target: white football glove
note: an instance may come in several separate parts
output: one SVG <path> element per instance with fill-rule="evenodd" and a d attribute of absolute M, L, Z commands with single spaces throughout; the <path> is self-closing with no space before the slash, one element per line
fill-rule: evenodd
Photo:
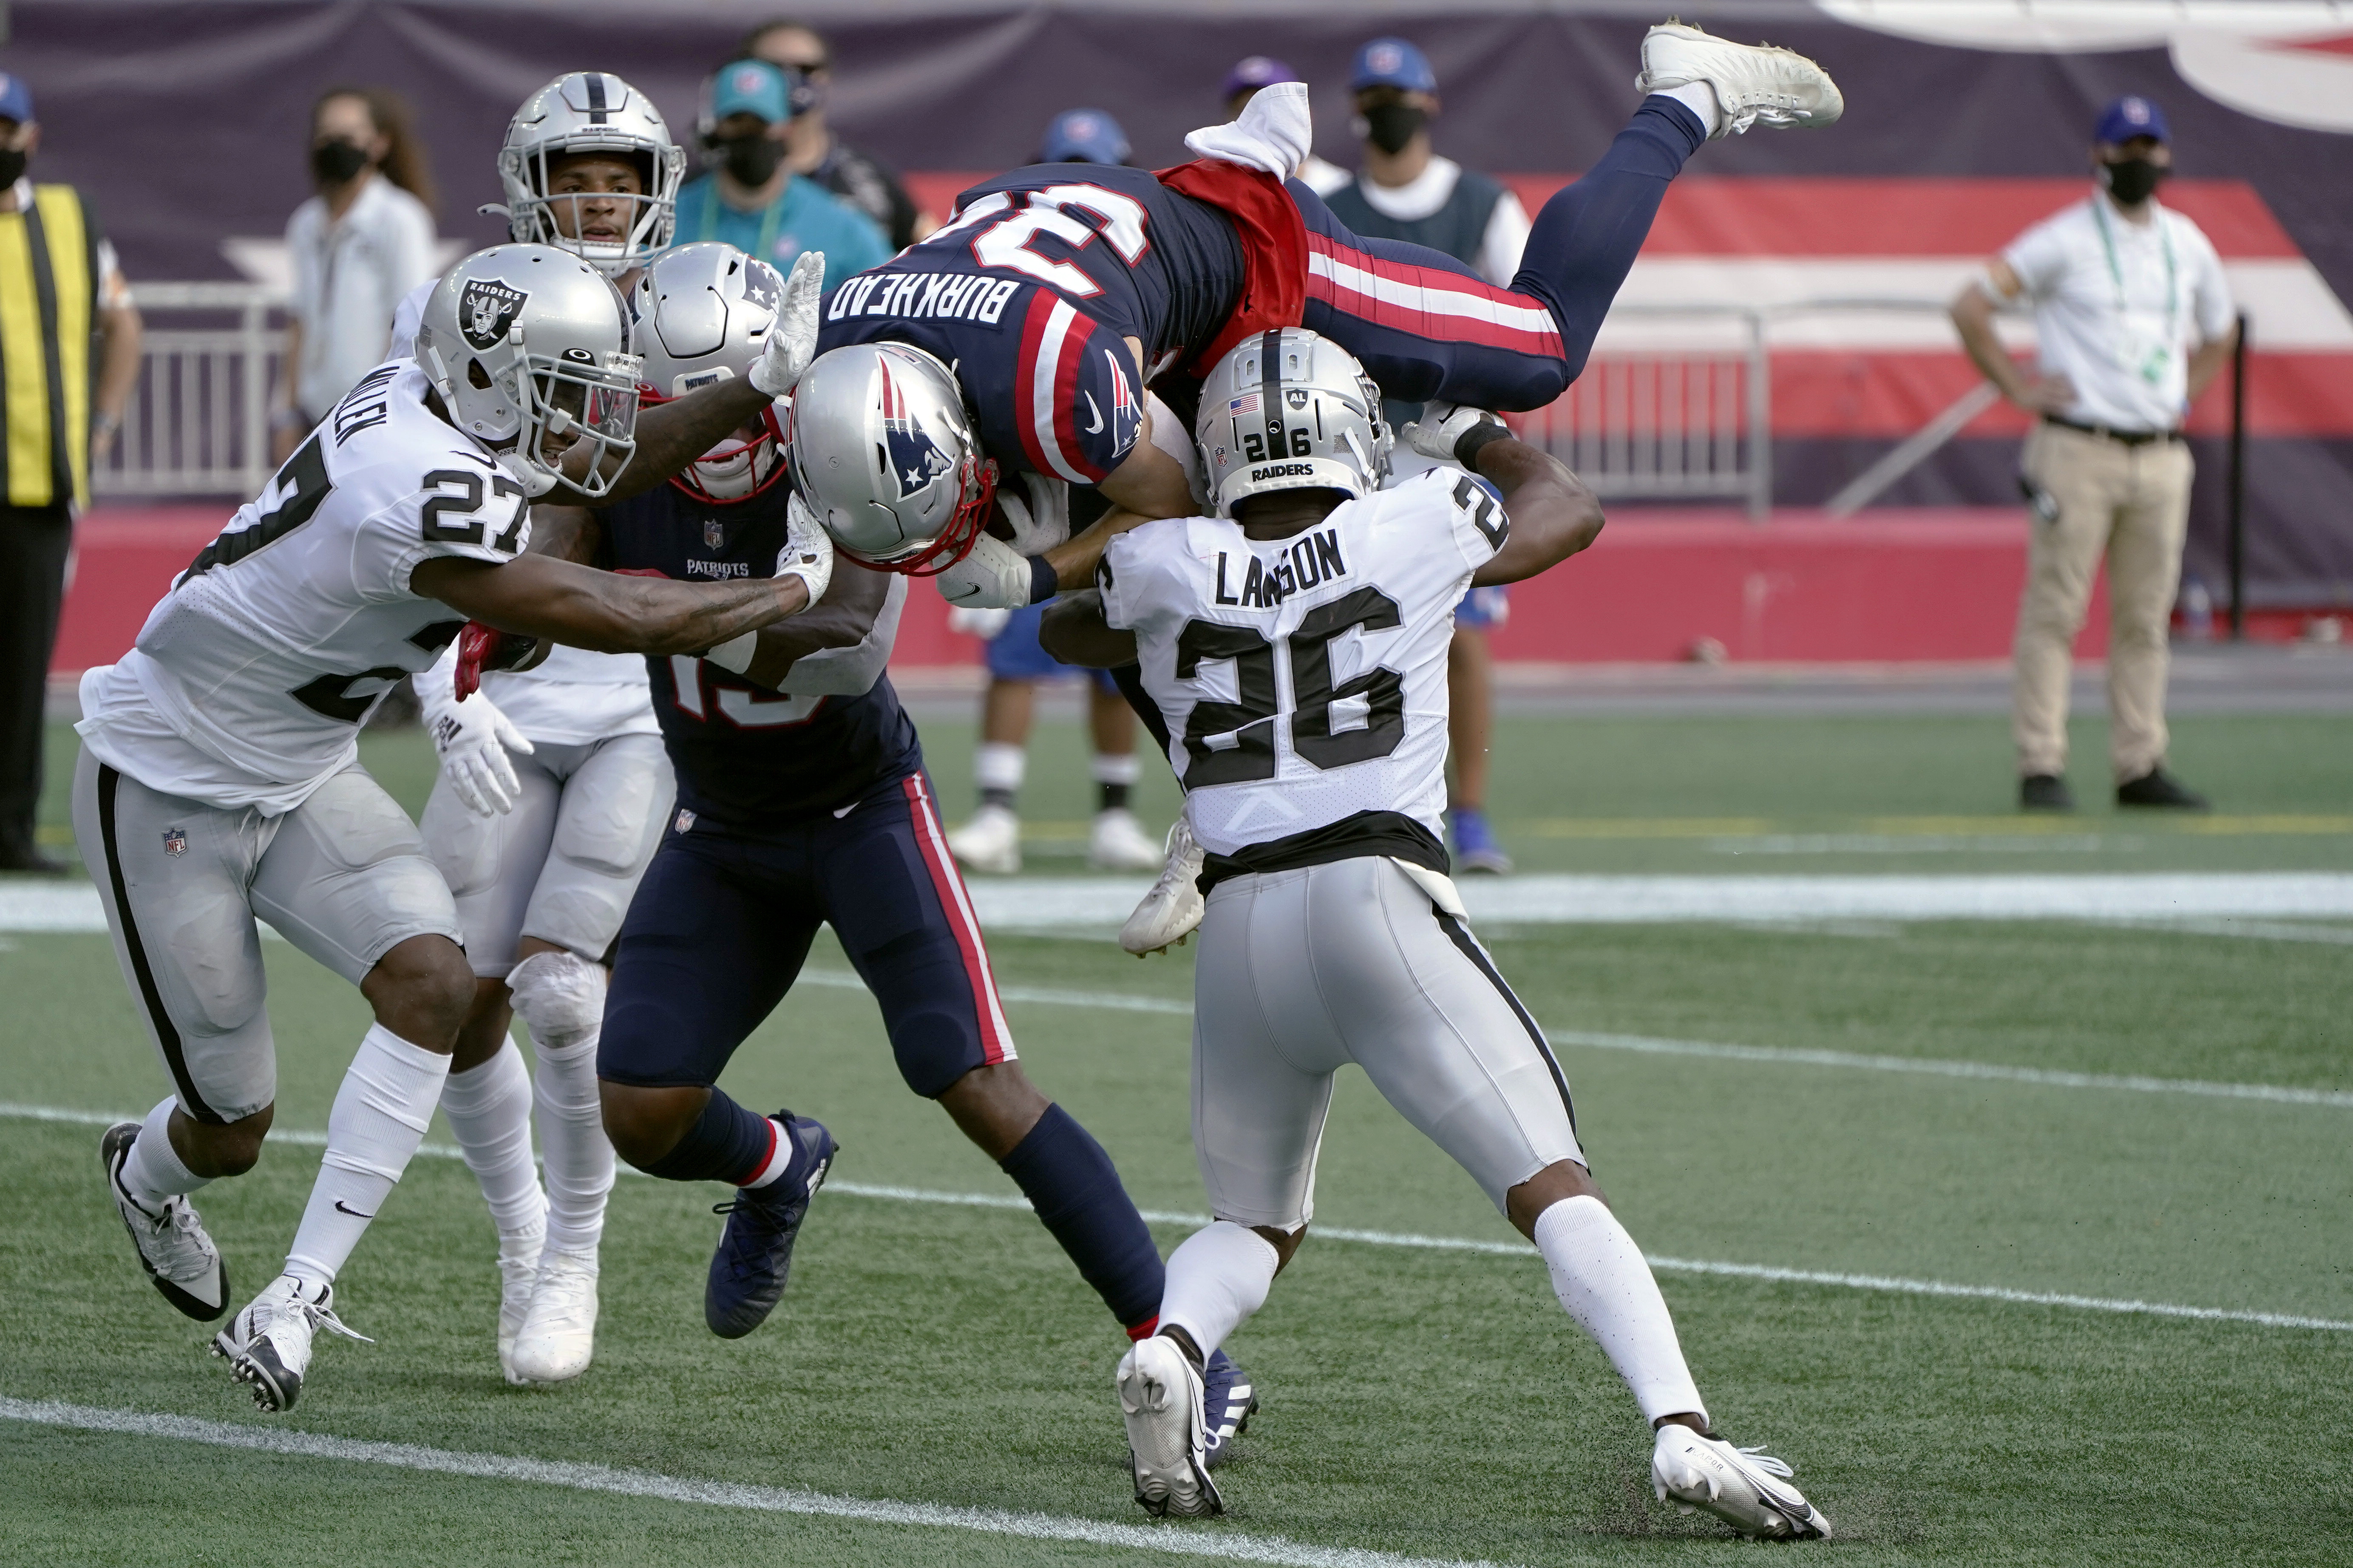
<path fill-rule="evenodd" d="M 1461 438 L 1480 424 L 1504 425 L 1498 416 L 1485 410 L 1433 400 L 1425 405 L 1421 418 L 1405 425 L 1399 434 L 1414 451 L 1437 461 L 1456 462 L 1455 447 Z"/>
<path fill-rule="evenodd" d="M 798 577 L 806 584 L 811 607 L 823 598 L 828 587 L 835 562 L 835 543 L 817 516 L 796 489 L 789 495 L 787 509 L 787 537 L 778 557 L 775 574 L 776 577 Z"/>
<path fill-rule="evenodd" d="M 787 276 L 765 351 L 749 371 L 749 379 L 755 388 L 774 399 L 790 393 L 814 357 L 819 325 L 819 309 L 825 273 L 825 258 L 820 251 L 804 251 L 795 261 Z"/>
<path fill-rule="evenodd" d="M 455 697 L 453 680 L 458 650 L 454 643 L 433 666 L 415 679 L 423 719 L 452 789 L 466 807 L 485 817 L 510 812 L 520 797 L 520 783 L 507 754 L 509 750 L 529 756 L 535 748 L 485 693 L 478 691 L 462 702 Z"/>
<path fill-rule="evenodd" d="M 1008 545 L 985 533 L 976 539 L 973 549 L 962 560 L 935 575 L 941 595 L 953 606 L 988 609 L 1018 609 L 1029 605 L 1033 577 L 1030 559 Z"/>
<path fill-rule="evenodd" d="M 1031 472 L 1021 474 L 1027 499 L 1000 490 L 997 498 L 1016 531 L 1010 546 L 1021 556 L 1035 557 L 1068 540 L 1071 531 L 1069 486 L 1066 482 Z"/>

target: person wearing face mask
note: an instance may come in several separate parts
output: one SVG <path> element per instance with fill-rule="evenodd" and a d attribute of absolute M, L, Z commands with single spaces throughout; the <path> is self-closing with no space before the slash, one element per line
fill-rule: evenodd
<path fill-rule="evenodd" d="M 41 138 L 29 88 L 20 78 L 0 73 L 0 361 L 4 361 L 5 440 L 0 442 L 0 871 L 56 876 L 66 870 L 36 847 L 36 813 L 43 784 L 44 700 L 78 510 L 88 498 L 90 465 L 111 449 L 140 363 L 141 322 L 110 243 L 79 193 L 69 185 L 32 182 L 26 169 Z"/>
<path fill-rule="evenodd" d="M 309 168 L 317 193 L 294 210 L 285 234 L 293 274 L 284 377 L 272 419 L 274 457 L 280 463 L 345 393 L 385 357 L 394 315 L 406 295 L 436 274 L 437 249 L 432 184 L 424 148 L 411 129 L 406 107 L 397 96 L 382 89 L 336 87 L 319 96 L 311 112 Z"/>
<path fill-rule="evenodd" d="M 710 168 L 679 192 L 677 239 L 681 242 L 720 240 L 784 270 L 805 250 L 825 255 L 828 288 L 888 259 L 892 252 L 881 230 L 867 214 L 788 166 L 786 139 L 793 110 L 785 72 L 765 60 L 743 59 L 725 66 L 708 82 L 702 132 Z"/>
<path fill-rule="evenodd" d="M 2013 405 L 2039 417 L 2023 453 L 2021 484 L 2031 504 L 2028 574 L 2015 634 L 2012 716 L 2021 809 L 2067 811 L 2074 805 L 2065 777 L 2071 652 L 2103 557 L 2109 571 L 2111 607 L 2108 670 L 2111 766 L 2119 806 L 2202 810 L 2209 804 L 2166 772 L 2168 634 L 2185 537 L 2194 462 L 2179 430 L 2190 405 L 2231 358 L 2237 333 L 2234 307 L 2216 249 L 2192 220 L 2158 204 L 2155 193 L 2173 167 L 2169 126 L 2156 102 L 2131 95 L 2113 102 L 2099 118 L 2090 154 L 2095 190 L 2015 239 L 1955 300 L 1950 313 L 1971 360 Z M 2038 349 L 2031 370 L 2012 361 L 1993 329 L 1994 311 L 2015 303 L 2032 309 Z"/>
<path fill-rule="evenodd" d="M 1373 39 L 1358 50 L 1351 79 L 1363 159 L 1356 177 L 1324 195 L 1325 205 L 1356 234 L 1430 247 L 1470 266 L 1489 282 L 1507 286 L 1518 270 L 1531 223 L 1519 199 L 1496 181 L 1434 153 L 1429 125 L 1440 108 L 1436 75 L 1422 52 L 1405 39 Z M 1493 674 L 1488 633 L 1509 615 L 1504 586 L 1472 587 L 1458 608 L 1450 657 L 1450 721 L 1453 776 L 1448 814 L 1456 862 L 1465 872 L 1506 875 L 1514 865 L 1487 824 L 1483 804 L 1493 730 Z M 1419 418 L 1421 405 L 1388 398 L 1383 413 L 1393 429 Z M 1436 464 L 1402 452 L 1395 461 L 1399 479 Z"/>
<path fill-rule="evenodd" d="M 855 205 L 882 226 L 894 251 L 919 240 L 939 226 L 935 215 L 919 206 L 893 170 L 871 153 L 843 142 L 828 124 L 828 101 L 833 80 L 832 51 L 825 37 L 800 21 L 782 17 L 761 24 L 744 37 L 735 57 L 767 61 L 786 72 L 794 112 L 786 132 L 786 164 Z"/>

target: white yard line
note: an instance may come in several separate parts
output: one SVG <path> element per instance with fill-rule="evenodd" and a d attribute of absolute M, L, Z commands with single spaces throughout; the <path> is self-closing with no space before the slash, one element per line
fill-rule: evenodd
<path fill-rule="evenodd" d="M 1790 1269 L 1760 1265 L 1650 1256 L 1648 1261 L 1659 1272 L 1709 1275 L 1885 1292 L 2277 1327 L 2353 1332 L 2353 1321 L 2260 1311 L 2229 1310 L 1874 1275 Z M 1317 1226 L 1313 1234 L 1325 1240 L 1393 1247 L 1535 1258 L 1535 1249 L 1525 1242 L 1497 1238 L 1465 1238 Z M 1028 1212 L 1027 1199 L 1011 1194 L 966 1193 L 834 1180 L 826 1183 L 826 1194 L 917 1204 Z M 0 1118 L 99 1126 L 138 1118 L 47 1106 L 0 1103 Z M 1149 1224 L 1198 1228 L 1210 1223 L 1208 1214 L 1144 1209 L 1140 1214 Z M 323 1147 L 327 1135 L 318 1131 L 272 1129 L 271 1140 L 301 1146 Z M 417 1152 L 426 1157 L 459 1159 L 461 1152 L 450 1145 L 426 1143 Z M 641 1175 L 624 1163 L 620 1174 Z"/>
<path fill-rule="evenodd" d="M 0 1396 L 0 1419 L 84 1431 L 191 1442 L 212 1447 L 548 1486 L 675 1503 L 838 1519 L 859 1523 L 976 1532 L 1199 1558 L 1314 1568 L 1440 1568 L 1435 1561 L 1370 1550 L 1317 1546 L 1286 1538 L 1105 1522 L 1067 1516 L 844 1497 L 795 1489 L 744 1485 L 585 1463 L 348 1439 L 273 1425 L 235 1424 L 174 1415 Z M 1484 1565 L 1455 1562 L 1455 1568 L 1488 1568 Z"/>
<path fill-rule="evenodd" d="M 1553 1044 L 1639 1054 L 1721 1059 L 1771 1065 L 1881 1072 L 2030 1084 L 2042 1087 L 2189 1095 L 2353 1110 L 2353 1091 L 2258 1084 L 2188 1080 L 2140 1075 L 2106 1075 L 1969 1061 L 1801 1048 L 1760 1047 L 1544 1027 Z M 999 995 L 1011 1002 L 1191 1016 L 1190 1004 L 1172 999 L 1020 986 L 1001 986 Z M 799 984 L 860 990 L 864 984 L 848 971 L 804 970 Z"/>

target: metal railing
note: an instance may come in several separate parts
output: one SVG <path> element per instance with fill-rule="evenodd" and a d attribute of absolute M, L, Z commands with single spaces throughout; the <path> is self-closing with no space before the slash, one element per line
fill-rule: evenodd
<path fill-rule="evenodd" d="M 1770 511 L 1772 498 L 1770 382 L 1765 314 L 1755 310 L 1623 306 L 1612 311 L 1612 321 L 1638 324 L 1636 330 L 1698 326 L 1701 338 L 1733 341 L 1627 350 L 1598 344 L 1577 381 L 1554 405 L 1512 417 L 1522 437 L 1567 463 L 1603 499 L 1739 500 L 1757 521 Z"/>
<path fill-rule="evenodd" d="M 92 489 L 100 497 L 251 496 L 259 490 L 271 471 L 268 410 L 283 341 L 280 296 L 262 285 L 231 282 L 150 282 L 132 285 L 132 297 L 145 321 L 142 363 L 112 454 L 92 466 Z"/>

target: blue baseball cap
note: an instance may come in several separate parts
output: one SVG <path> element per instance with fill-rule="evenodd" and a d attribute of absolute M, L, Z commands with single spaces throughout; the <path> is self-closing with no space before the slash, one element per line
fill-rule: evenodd
<path fill-rule="evenodd" d="M 1271 57 L 1253 55 L 1240 60 L 1225 76 L 1219 95 L 1221 100 L 1229 100 L 1246 91 L 1254 91 L 1274 84 L 1303 80 L 1288 64 Z"/>
<path fill-rule="evenodd" d="M 1109 113 L 1094 109 L 1072 109 L 1057 115 L 1047 128 L 1039 156 L 1039 163 L 1079 162 L 1113 165 L 1126 164 L 1132 148 L 1119 123 Z"/>
<path fill-rule="evenodd" d="M 790 120 L 792 113 L 788 86 L 783 70 L 769 62 L 747 59 L 726 64 L 714 77 L 710 113 L 714 121 L 736 113 L 751 113 L 770 123 Z"/>
<path fill-rule="evenodd" d="M 1408 91 L 1435 93 L 1439 88 L 1435 74 L 1425 56 L 1412 44 L 1397 37 L 1381 37 L 1365 44 L 1356 55 L 1349 86 L 1352 92 L 1384 86 Z"/>
<path fill-rule="evenodd" d="M 2130 94 L 2111 103 L 2100 116 L 2094 133 L 2094 141 L 2118 145 L 2137 137 L 2148 137 L 2168 144 L 2170 141 L 2169 126 L 2160 107 L 2154 100 Z"/>
<path fill-rule="evenodd" d="M 20 124 L 28 123 L 35 120 L 34 103 L 28 88 L 22 79 L 5 73 L 0 73 L 0 117 L 14 121 Z"/>

